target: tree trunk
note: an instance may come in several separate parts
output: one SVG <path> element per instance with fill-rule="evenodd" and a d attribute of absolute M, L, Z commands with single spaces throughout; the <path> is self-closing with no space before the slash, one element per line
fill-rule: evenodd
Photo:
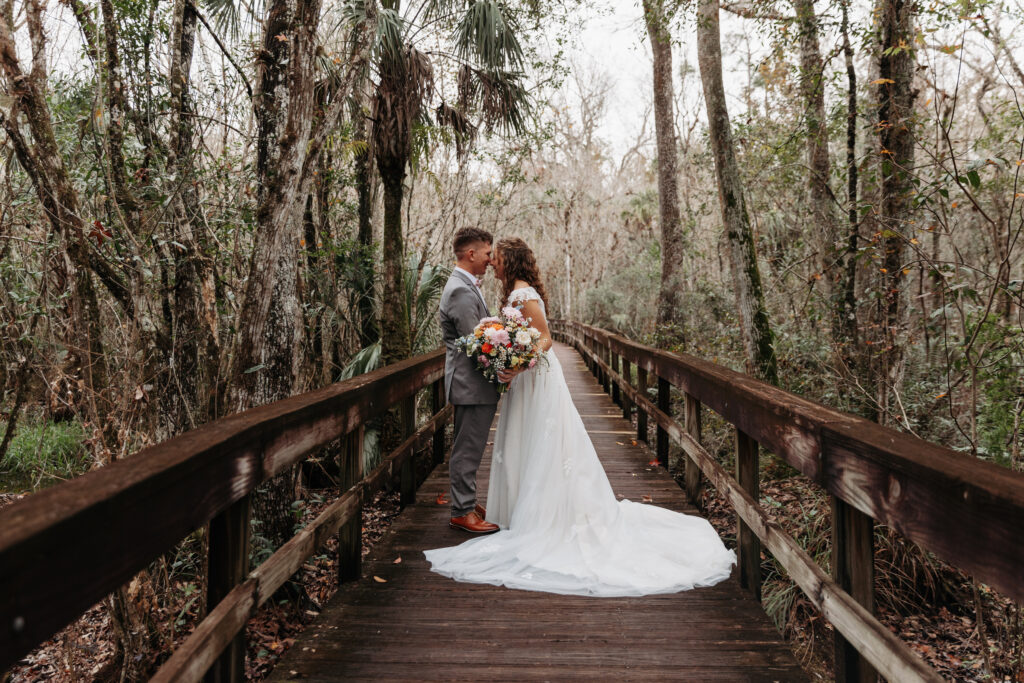
<path fill-rule="evenodd" d="M 404 287 L 404 245 L 401 216 L 405 170 L 405 159 L 386 158 L 382 155 L 377 158 L 382 181 L 384 197 L 383 276 L 384 281 L 381 322 L 382 362 L 388 364 L 407 358 L 411 350 L 411 334 L 409 326 L 409 315 Z"/>
<path fill-rule="evenodd" d="M 844 367 L 851 372 L 858 366 L 854 354 L 857 344 L 856 276 L 857 268 L 856 257 L 859 239 L 858 196 L 858 168 L 856 154 L 857 118 L 857 80 L 854 62 L 854 55 L 849 36 L 849 0 L 843 0 L 841 7 L 842 15 L 841 28 L 845 66 L 848 81 L 846 142 L 847 198 L 847 229 L 845 249 L 840 261 L 838 289 L 834 297 L 832 333 Z"/>
<path fill-rule="evenodd" d="M 191 179 L 194 175 L 192 104 L 190 94 L 190 76 L 197 26 L 197 13 L 191 0 L 175 0 L 172 7 L 171 62 L 168 77 L 170 96 L 169 138 L 167 147 L 168 193 L 172 198 L 173 218 L 171 232 L 174 242 L 181 246 L 172 246 L 174 267 L 173 304 L 170 319 L 170 350 L 166 365 L 167 380 L 160 389 L 160 410 L 166 430 L 171 434 L 200 425 L 216 413 L 216 408 L 209 399 L 213 394 L 220 354 L 212 264 L 197 226 L 200 221 L 198 197 Z"/>
<path fill-rule="evenodd" d="M 753 233 L 745 205 L 742 183 L 733 145 L 723 83 L 718 4 L 716 0 L 699 0 L 697 22 L 698 60 L 707 110 L 710 141 L 715 161 L 723 223 L 730 249 L 730 261 L 749 369 L 768 382 L 777 383 L 777 369 L 773 336 L 765 304 L 758 267 Z"/>
<path fill-rule="evenodd" d="M 825 110 L 823 64 L 818 41 L 819 25 L 815 12 L 813 0 L 793 0 L 799 33 L 800 59 L 799 87 L 803 101 L 806 135 L 808 208 L 814 233 L 821 236 L 819 245 L 821 282 L 825 283 L 826 295 L 834 294 L 842 252 L 837 227 L 834 198 L 829 182 L 830 171 L 828 127 Z"/>
<path fill-rule="evenodd" d="M 380 329 L 377 317 L 374 292 L 375 266 L 373 238 L 373 194 L 371 161 L 368 149 L 357 149 L 354 160 L 354 177 L 357 193 L 357 205 L 358 226 L 357 241 L 358 247 L 355 257 L 357 261 L 355 292 L 360 319 L 359 331 L 360 345 L 365 348 L 380 339 Z M 366 113 L 365 83 L 359 83 L 350 110 L 353 123 L 354 141 L 364 146 L 368 145 L 368 135 Z"/>
<path fill-rule="evenodd" d="M 230 405 L 235 412 L 290 396 L 295 387 L 302 325 L 297 288 L 298 252 L 303 204 L 302 170 L 306 162 L 315 110 L 314 88 L 315 82 L 316 35 L 320 16 L 320 0 L 272 0 L 268 6 L 259 64 L 259 80 L 254 104 L 258 128 L 257 152 L 258 202 L 254 245 L 244 300 L 238 318 L 238 334 L 233 363 Z M 260 534 L 275 548 L 292 535 L 290 475 L 286 474 L 260 488 L 254 499 L 254 515 L 261 525 Z"/>
<path fill-rule="evenodd" d="M 89 269 L 94 268 L 131 317 L 134 311 L 128 289 L 113 270 L 101 259 L 92 257 L 79 210 L 79 199 L 57 145 L 45 92 L 47 79 L 42 7 L 38 0 L 29 0 L 25 5 L 32 48 L 32 69 L 27 75 L 21 70 L 12 29 L 6 16 L 0 16 L 0 78 L 14 101 L 8 118 L 0 112 L 0 122 L 4 127 L 21 164 L 30 178 L 55 234 L 59 237 L 71 290 L 67 302 L 73 335 L 69 340 L 69 363 L 85 383 L 81 409 L 99 427 L 104 427 L 105 404 L 97 395 L 105 388 L 107 375 L 103 350 L 99 306 Z M 24 113 L 33 144 L 22 136 L 19 121 Z"/>
<path fill-rule="evenodd" d="M 880 8 L 878 104 L 881 192 L 879 249 L 882 253 L 879 282 L 881 297 L 875 328 L 881 333 L 876 338 L 873 378 L 875 382 L 880 421 L 887 422 L 890 396 L 899 389 L 902 362 L 903 294 L 904 284 L 903 271 L 908 221 L 911 213 L 912 173 L 914 158 L 913 104 L 915 99 L 913 85 L 914 65 L 913 3 L 909 0 L 881 0 Z"/>
<path fill-rule="evenodd" d="M 677 177 L 677 144 L 674 127 L 671 37 L 668 28 L 669 16 L 666 12 L 663 0 L 644 0 L 643 5 L 647 33 L 651 43 L 653 58 L 653 91 L 658 163 L 659 222 L 661 233 L 661 276 L 657 312 L 657 322 L 660 329 L 669 333 L 661 341 L 683 343 L 684 308 L 681 299 L 683 284 L 683 238 L 680 217 Z"/>

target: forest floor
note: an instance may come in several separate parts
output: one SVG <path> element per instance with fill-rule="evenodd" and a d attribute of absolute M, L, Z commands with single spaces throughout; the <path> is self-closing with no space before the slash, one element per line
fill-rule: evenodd
<path fill-rule="evenodd" d="M 0 683 L 20 683 L 39 680 L 76 682 L 87 680 L 112 681 L 121 679 L 117 642 L 105 600 L 87 610 L 80 618 L 32 652 L 5 674 L 0 671 Z M 336 538 L 331 537 L 319 553 L 310 558 L 292 581 L 302 585 L 303 593 L 300 600 L 268 601 L 249 621 L 246 628 L 247 652 L 246 677 L 250 680 L 262 680 L 271 671 L 281 655 L 291 647 L 295 638 L 316 616 L 337 589 Z M 198 622 L 199 592 L 192 580 L 184 579 L 172 580 L 168 597 L 159 603 L 153 598 L 148 624 L 158 645 L 149 656 L 138 654 L 148 660 L 133 663 L 129 668 L 147 679 L 175 648 L 185 640 Z M 363 510 L 363 555 L 367 555 L 400 512 L 399 494 L 381 492 Z M 337 497 L 337 489 L 307 492 L 301 523 L 311 521 Z M 152 591 L 133 581 L 128 590 L 132 600 L 143 603 L 152 597 Z M 26 494 L 0 494 L 0 509 Z M 151 570 L 150 577 L 160 575 L 160 570 Z"/>
<path fill-rule="evenodd" d="M 1024 683 L 1024 632 L 1021 609 L 986 586 L 977 585 L 977 598 L 981 605 L 983 629 L 979 634 L 974 584 L 968 576 L 882 528 L 876 532 L 876 617 L 942 676 L 953 681 Z M 785 574 L 770 555 L 762 554 L 763 604 L 809 674 L 820 680 L 833 680 L 833 628 Z M 828 498 L 804 476 L 784 476 L 778 479 L 762 478 L 761 501 L 771 518 L 792 534 L 829 574 L 831 514 Z M 729 503 L 712 487 L 704 486 L 704 514 L 730 547 L 735 547 L 736 516 Z M 677 480 L 682 482 L 682 471 L 676 472 Z"/>

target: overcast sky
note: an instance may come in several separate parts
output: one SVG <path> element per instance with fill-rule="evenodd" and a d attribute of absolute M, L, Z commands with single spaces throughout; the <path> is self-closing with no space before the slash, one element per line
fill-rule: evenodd
<path fill-rule="evenodd" d="M 608 113 L 601 128 L 601 136 L 610 144 L 615 155 L 619 155 L 632 145 L 651 100 L 652 81 L 650 49 L 646 37 L 640 0 L 596 0 L 597 9 L 589 8 L 585 26 L 569 53 L 572 60 L 586 69 L 595 69 L 611 80 Z M 756 62 L 768 55 L 770 47 L 766 28 L 724 11 L 720 14 L 726 91 L 730 116 L 734 118 L 744 111 L 743 91 L 749 80 L 747 54 Z M 699 79 L 695 74 L 684 83 L 679 81 L 679 67 L 685 59 L 691 67 L 697 69 L 695 41 L 691 21 L 673 29 L 674 86 L 677 95 L 694 108 L 694 113 L 703 120 L 704 112 Z M 968 59 L 984 64 L 992 60 L 992 44 L 980 38 L 970 21 L 963 21 L 944 32 L 928 33 L 929 44 L 963 43 L 962 31 L 968 29 L 967 50 Z M 932 50 L 920 50 L 919 57 L 951 89 L 957 77 L 959 54 L 945 55 Z M 1001 24 L 1003 37 L 1014 42 L 1010 47 L 1020 63 L 1024 63 L 1024 42 L 1019 37 L 1021 18 L 1008 15 L 989 17 Z M 867 3 L 853 3 L 850 22 L 863 26 Z M 835 45 L 835 29 L 828 29 L 829 34 L 821 39 L 821 51 L 827 54 Z M 858 54 L 858 77 L 862 86 L 868 80 L 863 54 Z M 969 69 L 961 68 L 962 82 L 968 82 L 972 74 Z M 842 68 L 841 55 L 836 55 L 831 68 Z M 647 129 L 653 142 L 653 114 Z M 819 11 L 828 11 L 828 5 L 819 2 Z M 925 99 L 931 96 L 925 87 L 920 95 Z M 931 25 L 933 20 L 926 17 L 925 22 Z"/>

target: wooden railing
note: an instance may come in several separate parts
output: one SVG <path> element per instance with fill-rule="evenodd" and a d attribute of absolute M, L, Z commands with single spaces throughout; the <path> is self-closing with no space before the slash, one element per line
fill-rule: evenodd
<path fill-rule="evenodd" d="M 637 409 L 637 439 L 647 441 L 649 418 L 657 424 L 655 452 L 662 467 L 668 464 L 669 438 L 685 452 L 685 487 L 691 500 L 698 501 L 703 474 L 730 503 L 738 515 L 738 563 L 740 583 L 760 597 L 760 557 L 762 544 L 835 628 L 836 679 L 840 681 L 875 681 L 875 670 L 890 681 L 941 680 L 939 676 L 873 616 L 873 529 L 875 519 L 1020 603 L 1024 601 L 1024 543 L 1019 542 L 1024 523 L 1024 476 L 848 414 L 835 411 L 726 368 L 684 354 L 668 353 L 588 325 L 552 320 L 553 335 L 577 349 L 627 417 Z M 832 575 L 827 574 L 759 505 L 759 445 L 781 458 L 829 492 L 832 503 Z M 731 476 L 701 444 L 701 406 L 707 406 L 735 427 L 736 477 Z M 685 422 L 681 424 L 671 415 L 670 387 L 683 393 Z M 648 393 L 657 386 L 656 402 Z"/>
<path fill-rule="evenodd" d="M 197 529 L 209 524 L 207 591 L 208 614 L 154 677 L 160 681 L 196 681 L 209 671 L 209 679 L 238 681 L 244 679 L 244 626 L 249 616 L 292 576 L 329 536 L 339 532 L 339 582 L 360 577 L 362 503 L 375 491 L 398 478 L 403 505 L 415 498 L 414 453 L 432 443 L 434 464 L 444 459 L 444 426 L 452 417 L 452 407 L 444 405 L 443 379 L 444 353 L 439 350 L 315 391 L 223 418 L 78 478 L 34 494 L 0 512 L 0 673 Z M 343 439 L 341 496 L 260 566 L 249 572 L 249 497 L 258 486 L 336 439 Z M 364 423 L 398 404 L 406 440 L 367 475 L 362 472 Z M 422 390 L 430 391 L 433 417 L 416 429 L 416 396 Z"/>

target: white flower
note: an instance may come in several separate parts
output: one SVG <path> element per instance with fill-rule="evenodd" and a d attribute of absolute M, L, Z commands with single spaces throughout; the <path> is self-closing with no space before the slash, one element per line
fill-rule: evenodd
<path fill-rule="evenodd" d="M 539 339 L 541 335 L 541 333 L 536 328 L 532 327 L 531 326 L 528 330 L 529 335 L 534 339 Z"/>
<path fill-rule="evenodd" d="M 527 346 L 531 344 L 533 337 L 529 332 L 520 330 L 522 331 L 517 332 L 515 336 L 515 342 L 522 346 Z"/>

